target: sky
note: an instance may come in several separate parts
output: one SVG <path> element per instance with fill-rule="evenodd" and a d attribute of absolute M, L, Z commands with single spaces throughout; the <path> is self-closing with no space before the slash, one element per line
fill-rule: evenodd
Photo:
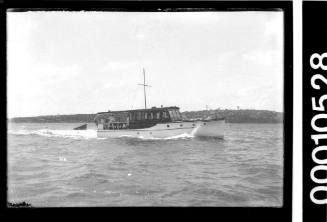
<path fill-rule="evenodd" d="M 11 117 L 65 114 L 94 113 L 110 110 L 120 110 L 144 108 L 143 87 L 137 84 L 143 83 L 143 67 L 146 74 L 146 83 L 150 85 L 147 89 L 147 106 L 178 106 L 184 111 L 211 109 L 251 109 L 283 111 L 283 81 L 284 77 L 283 64 L 283 11 L 269 12 L 166 12 L 55 12 L 7 12 L 7 117 Z"/>

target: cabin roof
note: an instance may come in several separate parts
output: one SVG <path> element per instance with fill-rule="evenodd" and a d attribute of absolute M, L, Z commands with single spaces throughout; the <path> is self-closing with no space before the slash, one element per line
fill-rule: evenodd
<path fill-rule="evenodd" d="M 115 111 L 99 112 L 95 114 L 99 114 L 112 113 L 119 113 L 128 112 L 143 111 L 150 111 L 152 110 L 157 111 L 171 109 L 179 109 L 179 107 L 175 106 L 172 106 L 168 107 L 154 107 L 147 109 L 141 109 L 127 110 Z"/>

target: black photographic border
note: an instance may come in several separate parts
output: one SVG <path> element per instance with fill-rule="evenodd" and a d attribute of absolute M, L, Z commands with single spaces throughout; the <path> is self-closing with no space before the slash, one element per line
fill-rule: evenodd
<path fill-rule="evenodd" d="M 315 148 L 320 146 L 327 145 L 327 140 L 320 140 L 317 146 L 312 138 L 311 140 L 311 135 L 319 135 L 326 134 L 326 132 L 318 132 L 313 129 L 311 125 L 311 121 L 315 115 L 326 113 L 326 111 L 313 111 L 312 97 L 318 101 L 322 96 L 327 94 L 326 86 L 322 85 L 320 90 L 313 89 L 311 85 L 311 78 L 316 74 L 320 74 L 326 77 L 327 75 L 327 70 L 322 70 L 321 68 L 313 69 L 310 64 L 310 58 L 312 54 L 317 53 L 320 55 L 327 52 L 327 1 L 303 1 L 302 11 L 303 13 L 302 21 L 303 33 L 303 40 L 302 44 L 303 48 L 302 65 L 303 71 L 302 75 L 303 79 L 302 85 L 303 91 L 303 103 L 302 105 L 303 115 L 302 119 L 303 123 L 303 154 L 302 158 L 303 164 L 303 194 L 303 222 L 311 221 L 314 216 L 316 222 L 327 221 L 327 204 L 317 204 L 312 201 L 310 197 L 311 190 L 319 186 L 327 187 L 326 183 L 321 184 L 313 182 L 310 175 L 312 169 L 319 165 L 312 160 L 312 153 Z M 326 192 L 321 191 L 314 194 L 317 199 L 323 199 L 327 197 Z M 327 121 L 320 120 L 317 125 L 319 126 L 326 125 Z M 316 176 L 319 178 L 326 178 L 327 173 Z M 324 192 L 325 194 L 319 198 L 319 194 L 323 194 Z M 326 59 L 323 59 L 323 63 L 326 64 Z M 326 107 L 326 102 L 324 104 Z"/>
<path fill-rule="evenodd" d="M 1 70 L 5 71 L 1 77 L 4 78 L 2 82 L 6 84 L 6 12 L 9 8 L 12 11 L 22 11 L 39 10 L 46 11 L 57 10 L 78 11 L 82 10 L 89 11 L 95 10 L 100 11 L 122 10 L 123 11 L 154 11 L 177 10 L 187 8 L 191 11 L 196 8 L 206 11 L 278 11 L 282 10 L 284 13 L 284 158 L 283 203 L 283 207 L 91 207 L 82 208 L 78 207 L 48 208 L 7 208 L 7 180 L 1 180 L 1 206 L 0 220 L 3 215 L 11 219 L 17 216 L 23 219 L 28 218 L 33 219 L 42 218 L 61 219 L 69 217 L 97 220 L 107 219 L 120 220 L 130 217 L 134 219 L 138 219 L 155 221 L 159 219 L 169 220 L 176 219 L 199 219 L 202 221 L 209 216 L 214 220 L 225 221 L 276 221 L 280 220 L 287 221 L 291 221 L 292 217 L 292 182 L 293 126 L 293 15 L 292 11 L 293 3 L 289 1 L 215 1 L 106 1 L 60 1 L 49 1 L 21 2 L 9 1 L 1 4 L 1 51 Z M 5 147 L 7 147 L 7 140 L 2 140 L 2 147 L 0 156 L 1 160 L 1 178 L 6 178 L 7 174 L 7 153 Z M 1 117 L 4 128 L 4 135 L 7 129 L 6 108 L 2 107 L 5 111 Z M 6 95 L 6 86 L 2 88 L 4 95 Z M 6 98 L 2 98 L 2 104 L 6 104 Z M 155 213 L 150 215 L 149 212 Z"/>

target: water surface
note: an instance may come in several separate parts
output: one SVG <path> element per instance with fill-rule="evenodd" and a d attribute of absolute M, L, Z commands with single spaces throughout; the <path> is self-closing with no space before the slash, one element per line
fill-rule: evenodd
<path fill-rule="evenodd" d="M 225 139 L 201 139 L 186 135 L 163 139 L 119 138 L 107 139 L 97 138 L 94 123 L 89 124 L 90 129 L 83 131 L 75 131 L 71 129 L 81 124 L 60 123 L 36 124 L 32 123 L 9 123 L 8 129 L 8 201 L 16 202 L 25 201 L 36 207 L 83 206 L 249 206 L 264 206 L 281 207 L 283 200 L 283 135 L 282 124 L 226 124 Z"/>

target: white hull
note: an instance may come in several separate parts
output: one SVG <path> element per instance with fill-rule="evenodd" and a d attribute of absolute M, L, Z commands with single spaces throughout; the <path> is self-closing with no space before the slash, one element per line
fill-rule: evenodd
<path fill-rule="evenodd" d="M 129 137 L 152 138 L 165 138 L 172 137 L 180 135 L 185 134 L 193 136 L 206 137 L 212 137 L 223 138 L 224 130 L 225 120 L 213 120 L 209 121 L 203 121 L 185 122 L 161 123 L 149 128 L 141 129 L 132 129 L 110 130 L 97 130 L 97 137 L 121 137 L 125 136 Z"/>

